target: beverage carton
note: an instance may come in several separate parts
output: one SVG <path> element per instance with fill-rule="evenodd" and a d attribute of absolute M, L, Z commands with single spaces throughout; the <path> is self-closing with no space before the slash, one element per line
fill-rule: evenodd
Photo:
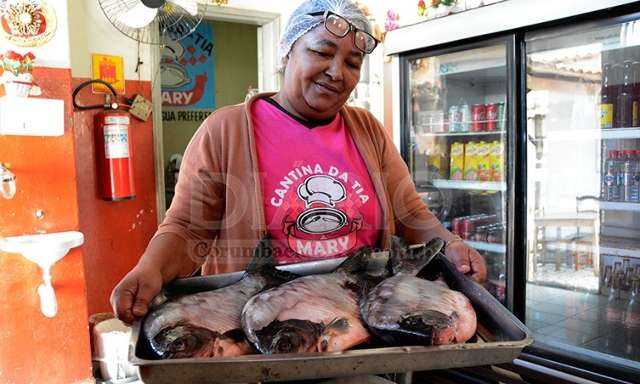
<path fill-rule="evenodd" d="M 491 167 L 490 160 L 491 148 L 491 144 L 483 141 L 478 143 L 477 152 L 477 162 L 478 166 L 477 173 L 477 180 L 482 181 L 489 181 L 491 178 Z"/>
<path fill-rule="evenodd" d="M 464 180 L 477 181 L 478 163 L 478 143 L 470 142 L 465 145 L 464 168 Z"/>
<path fill-rule="evenodd" d="M 495 141 L 491 143 L 491 181 L 504 181 L 504 149 L 502 141 Z"/>
<path fill-rule="evenodd" d="M 464 176 L 465 145 L 463 143 L 455 142 L 451 144 L 450 159 L 450 180 L 463 180 Z"/>

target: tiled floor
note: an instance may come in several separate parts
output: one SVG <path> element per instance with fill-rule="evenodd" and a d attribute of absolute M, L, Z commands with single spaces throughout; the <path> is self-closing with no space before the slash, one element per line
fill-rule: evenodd
<path fill-rule="evenodd" d="M 624 327 L 621 320 L 627 308 L 627 301 L 623 300 L 612 306 L 607 304 L 607 298 L 596 294 L 575 291 L 532 284 L 527 284 L 526 326 L 534 333 L 534 339 L 542 342 L 550 341 L 601 352 L 636 361 L 640 361 L 640 329 L 633 330 Z"/>

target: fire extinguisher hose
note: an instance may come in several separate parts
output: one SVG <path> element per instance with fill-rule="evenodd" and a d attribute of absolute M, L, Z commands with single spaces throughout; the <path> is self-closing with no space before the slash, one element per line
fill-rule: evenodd
<path fill-rule="evenodd" d="M 108 104 L 99 104 L 87 106 L 78 105 L 76 99 L 77 94 L 83 89 L 89 85 L 97 83 L 101 84 L 105 86 L 110 90 L 113 95 L 114 99 L 118 96 L 114 88 L 108 83 L 102 80 L 98 79 L 91 79 L 80 84 L 75 88 L 72 95 L 73 105 L 76 110 L 106 109 L 112 109 L 112 106 Z"/>

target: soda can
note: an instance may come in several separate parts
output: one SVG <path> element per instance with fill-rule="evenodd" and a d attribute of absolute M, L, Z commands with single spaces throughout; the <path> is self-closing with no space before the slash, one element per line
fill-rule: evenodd
<path fill-rule="evenodd" d="M 462 232 L 461 237 L 466 240 L 470 240 L 472 237 L 475 231 L 475 223 L 478 219 L 474 216 L 468 216 L 463 220 L 462 225 Z"/>
<path fill-rule="evenodd" d="M 449 107 L 448 116 L 449 128 L 449 132 L 457 132 L 459 129 L 459 121 L 458 123 L 459 115 L 459 109 L 457 105 L 453 105 Z"/>
<path fill-rule="evenodd" d="M 469 105 L 466 103 L 462 104 L 459 109 L 460 122 L 459 131 L 463 132 L 467 132 L 470 130 L 471 116 L 471 111 Z"/>
<path fill-rule="evenodd" d="M 486 120 L 486 110 L 484 104 L 473 104 L 471 111 L 471 132 L 479 132 L 484 131 Z"/>
<path fill-rule="evenodd" d="M 496 104 L 497 111 L 496 116 L 497 123 L 496 127 L 498 131 L 505 131 L 506 127 L 506 107 L 504 102 L 501 102 Z"/>
<path fill-rule="evenodd" d="M 485 105 L 486 122 L 485 129 L 488 131 L 496 131 L 497 115 L 497 105 L 493 103 L 489 103 Z"/>
<path fill-rule="evenodd" d="M 453 233 L 459 236 L 462 234 L 462 222 L 464 218 L 465 217 L 457 217 L 452 219 L 452 223 L 451 224 Z"/>

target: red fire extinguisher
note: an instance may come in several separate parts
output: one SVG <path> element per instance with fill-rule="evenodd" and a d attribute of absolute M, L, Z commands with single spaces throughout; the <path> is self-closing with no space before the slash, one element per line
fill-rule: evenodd
<path fill-rule="evenodd" d="M 107 200 L 117 201 L 135 198 L 135 191 L 133 165 L 133 148 L 131 144 L 131 134 L 130 117 L 128 113 L 123 111 L 104 111 L 95 115 L 94 119 L 96 152 L 102 197 Z"/>
<path fill-rule="evenodd" d="M 79 110 L 98 109 L 105 109 L 94 116 L 94 128 L 95 148 L 100 194 L 103 199 L 111 201 L 121 201 L 135 198 L 135 190 L 133 164 L 132 132 L 130 122 L 130 115 L 127 111 L 118 110 L 119 104 L 108 97 L 104 105 L 80 106 L 76 103 L 76 95 L 83 88 L 93 83 L 100 83 L 106 85 L 111 91 L 115 101 L 116 93 L 111 85 L 101 80 L 90 80 L 81 84 L 74 90 L 73 97 L 74 107 Z"/>

